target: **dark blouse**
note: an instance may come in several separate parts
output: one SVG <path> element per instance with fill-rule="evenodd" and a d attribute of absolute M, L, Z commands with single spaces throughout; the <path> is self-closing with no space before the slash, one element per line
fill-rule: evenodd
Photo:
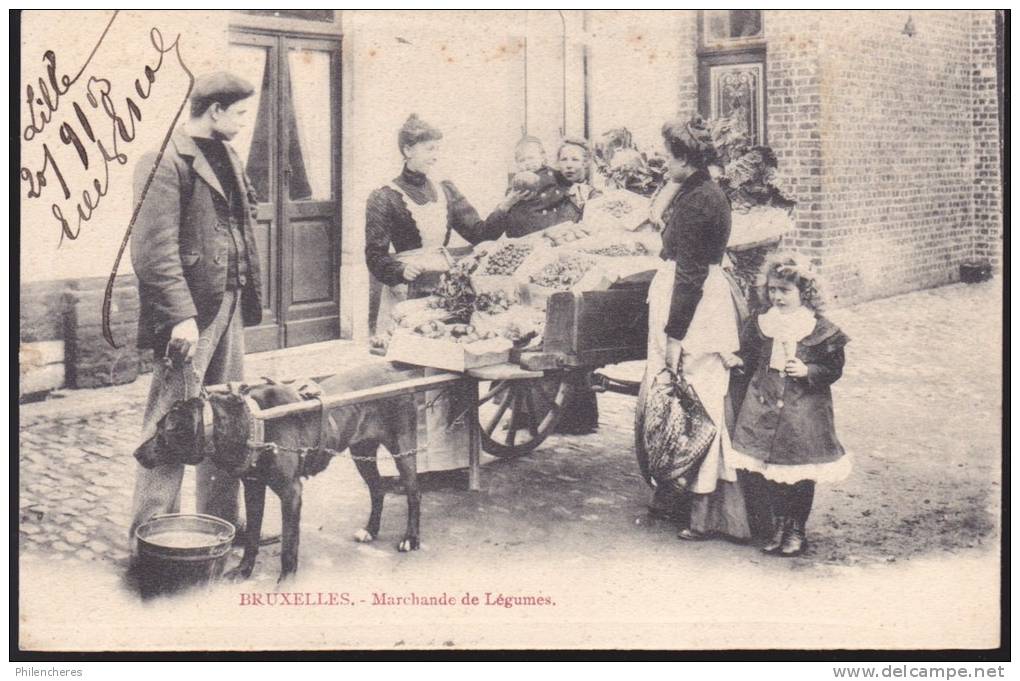
<path fill-rule="evenodd" d="M 548 168 L 542 168 L 538 173 L 541 185 L 530 196 L 518 202 L 506 213 L 494 214 L 490 219 L 494 228 L 512 238 L 522 237 L 563 222 L 576 222 L 581 219 L 582 209 L 575 205 L 570 196 L 571 183 L 556 172 Z"/>
<path fill-rule="evenodd" d="M 369 270 L 376 279 L 386 285 L 392 286 L 403 282 L 403 265 L 389 251 L 391 243 L 397 252 L 420 248 L 422 244 L 420 233 L 402 195 L 390 186 L 384 186 L 372 192 L 367 201 L 365 258 Z M 447 243 L 453 229 L 471 244 L 498 237 L 501 231 L 492 224 L 498 212 L 486 220 L 481 220 L 477 212 L 451 182 L 443 181 L 439 184 L 446 193 L 448 209 L 448 222 Z M 394 181 L 415 203 L 422 205 L 438 200 L 437 187 L 423 174 L 405 168 Z"/>
<path fill-rule="evenodd" d="M 681 340 L 685 337 L 701 297 L 710 266 L 720 264 L 730 235 L 731 225 L 731 209 L 729 199 L 715 181 L 706 172 L 697 171 L 682 183 L 663 215 L 664 227 L 662 235 L 663 247 L 659 257 L 676 262 L 676 272 L 668 322 L 664 330 L 669 337 Z"/>

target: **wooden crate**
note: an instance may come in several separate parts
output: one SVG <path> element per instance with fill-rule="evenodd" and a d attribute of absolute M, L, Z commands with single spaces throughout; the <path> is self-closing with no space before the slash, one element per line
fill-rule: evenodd
<path fill-rule="evenodd" d="M 647 285 L 632 288 L 578 293 L 558 292 L 549 298 L 546 314 L 546 324 L 543 350 L 546 355 L 560 355 L 564 366 L 581 367 L 594 367 L 626 361 L 644 359 L 646 355 L 648 322 Z"/>

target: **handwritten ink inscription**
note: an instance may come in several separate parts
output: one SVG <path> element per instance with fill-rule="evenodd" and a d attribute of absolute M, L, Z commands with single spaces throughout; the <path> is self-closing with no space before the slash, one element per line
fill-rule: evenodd
<path fill-rule="evenodd" d="M 110 79 L 100 74 L 86 74 L 88 63 L 73 77 L 62 73 L 55 52 L 48 49 L 43 55 L 46 75 L 25 86 L 24 97 L 29 119 L 22 132 L 22 138 L 27 145 L 35 144 L 38 161 L 21 167 L 20 176 L 28 200 L 42 200 L 50 203 L 50 211 L 60 232 L 60 243 L 78 238 L 85 223 L 93 218 L 102 200 L 109 190 L 111 164 L 125 165 L 130 161 L 125 149 L 136 137 L 138 124 L 143 120 L 142 107 L 150 98 L 169 53 L 176 52 L 178 38 L 167 44 L 158 28 L 152 28 L 149 35 L 152 53 L 128 93 L 119 92 Z M 51 126 L 56 126 L 59 142 L 51 137 L 42 142 L 42 133 Z M 84 187 L 74 187 L 69 177 L 82 178 L 82 171 L 87 171 Z M 71 90 L 82 78 L 84 83 L 77 96 L 68 101 Z M 96 47 L 100 46 L 115 18 L 115 14 Z M 75 153 L 61 153 L 65 148 Z M 69 168 L 68 163 L 79 164 Z"/>
<path fill-rule="evenodd" d="M 59 234 L 58 247 L 81 236 L 83 227 L 95 217 L 103 199 L 111 190 L 111 166 L 126 166 L 130 160 L 128 152 L 147 116 L 167 108 L 166 99 L 171 98 L 178 107 L 162 143 L 118 248 L 107 284 L 102 309 L 103 333 L 108 343 L 116 348 L 109 322 L 113 285 L 141 204 L 190 94 L 194 78 L 181 57 L 180 34 L 168 42 L 156 26 L 149 29 L 149 39 L 134 77 L 118 80 L 91 67 L 119 14 L 114 12 L 91 52 L 75 75 L 71 76 L 59 66 L 56 51 L 47 48 L 42 55 L 45 74 L 24 86 L 24 104 L 27 108 L 27 123 L 21 132 L 23 143 L 23 159 L 30 159 L 20 170 L 20 179 L 25 192 L 25 200 L 46 202 Z M 187 90 L 180 101 L 170 89 L 154 97 L 169 64 L 178 67 L 188 78 Z"/>

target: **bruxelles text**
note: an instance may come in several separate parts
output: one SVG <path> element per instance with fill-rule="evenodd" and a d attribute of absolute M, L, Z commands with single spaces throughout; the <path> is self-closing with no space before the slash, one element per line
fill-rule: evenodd
<path fill-rule="evenodd" d="M 506 594 L 498 592 L 483 592 L 479 595 L 466 592 L 461 595 L 444 592 L 437 594 L 420 594 L 413 592 L 405 594 L 393 594 L 386 592 L 372 592 L 371 599 L 355 598 L 350 592 L 244 592 L 239 595 L 239 606 L 346 606 L 360 605 L 400 607 L 405 606 L 443 606 L 447 607 L 466 606 L 485 606 L 505 608 L 536 606 L 556 606 L 555 601 L 550 596 L 536 595 Z"/>

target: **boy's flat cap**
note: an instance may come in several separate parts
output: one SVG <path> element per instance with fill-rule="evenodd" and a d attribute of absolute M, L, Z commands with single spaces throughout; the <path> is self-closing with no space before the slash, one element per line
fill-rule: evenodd
<path fill-rule="evenodd" d="M 191 100 L 201 100 L 219 98 L 224 98 L 237 101 L 248 97 L 254 94 L 255 89 L 249 82 L 229 72 L 222 71 L 207 74 L 197 77 L 191 94 Z"/>

